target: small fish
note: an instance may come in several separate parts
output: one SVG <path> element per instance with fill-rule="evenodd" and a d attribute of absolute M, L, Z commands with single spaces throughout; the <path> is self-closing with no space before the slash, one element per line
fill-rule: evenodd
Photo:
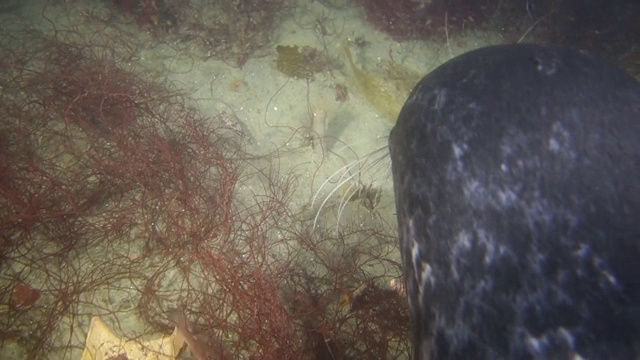
<path fill-rule="evenodd" d="M 209 352 L 206 345 L 192 333 L 190 324 L 189 324 L 184 312 L 184 308 L 173 308 L 169 309 L 168 314 L 167 313 L 169 320 L 173 322 L 177 330 L 178 335 L 183 338 L 191 352 L 196 360 L 214 360 L 214 358 Z"/>

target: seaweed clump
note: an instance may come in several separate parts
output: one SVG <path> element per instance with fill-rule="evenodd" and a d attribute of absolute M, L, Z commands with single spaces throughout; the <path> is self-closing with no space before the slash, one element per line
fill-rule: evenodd
<path fill-rule="evenodd" d="M 405 101 L 408 96 L 416 81 L 421 78 L 421 74 L 419 74 L 392 62 L 383 62 L 374 70 L 365 71 L 357 66 L 354 62 L 349 47 L 343 46 L 343 54 L 351 73 L 351 81 L 356 88 L 362 93 L 378 114 L 394 124 Z"/>
<path fill-rule="evenodd" d="M 276 66 L 280 72 L 290 77 L 305 79 L 312 79 L 316 73 L 327 71 L 331 68 L 331 60 L 322 52 L 312 47 L 306 46 L 300 47 L 296 45 L 292 46 L 277 45 L 276 49 L 277 53 Z"/>

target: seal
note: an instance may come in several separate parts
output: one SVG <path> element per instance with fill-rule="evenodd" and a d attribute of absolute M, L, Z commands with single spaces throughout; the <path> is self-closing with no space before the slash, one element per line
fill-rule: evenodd
<path fill-rule="evenodd" d="M 415 359 L 628 359 L 640 357 L 640 129 L 640 85 L 633 78 L 607 62 L 580 51 L 537 45 L 506 45 L 488 47 L 466 53 L 443 64 L 419 82 L 404 105 L 389 140 L 402 258 L 411 317 L 413 353 Z"/>

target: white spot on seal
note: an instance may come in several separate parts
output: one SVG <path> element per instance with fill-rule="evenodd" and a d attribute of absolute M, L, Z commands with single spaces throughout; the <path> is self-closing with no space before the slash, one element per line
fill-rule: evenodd
<path fill-rule="evenodd" d="M 569 346 L 571 349 L 575 348 L 574 339 L 570 332 L 565 329 L 564 327 L 560 327 L 559 329 L 559 333 L 561 336 Z"/>
<path fill-rule="evenodd" d="M 602 275 L 611 285 L 615 286 L 619 285 L 618 284 L 616 277 L 608 270 L 604 260 L 600 257 L 599 256 L 595 256 L 593 260 L 594 266 L 600 271 Z"/>
<path fill-rule="evenodd" d="M 499 190 L 498 193 L 498 198 L 502 206 L 507 207 L 511 206 L 516 205 L 518 200 L 518 196 L 510 189 L 505 189 L 503 190 Z"/>
<path fill-rule="evenodd" d="M 434 280 L 432 272 L 432 267 L 426 262 L 422 264 L 424 265 L 422 273 L 422 278 L 423 282 L 422 285 L 426 284 L 433 285 Z"/>
<path fill-rule="evenodd" d="M 439 112 L 441 111 L 447 99 L 447 89 L 440 89 L 435 91 L 436 96 L 435 103 L 435 109 Z"/>
<path fill-rule="evenodd" d="M 411 254 L 411 260 L 413 267 L 413 272 L 414 280 L 418 285 L 419 299 L 423 298 L 424 285 L 427 284 L 433 286 L 435 280 L 432 273 L 432 267 L 420 257 L 420 244 L 416 235 L 415 223 L 413 217 L 408 220 L 409 235 L 406 238 L 408 241 Z"/>
<path fill-rule="evenodd" d="M 459 161 L 461 159 L 465 152 L 462 147 L 454 143 L 453 145 L 452 143 L 453 152 L 456 159 L 457 160 Z"/>
<path fill-rule="evenodd" d="M 569 159 L 574 159 L 576 155 L 572 147 L 572 143 L 573 141 L 571 133 L 566 129 L 565 129 L 561 123 L 555 122 L 552 126 L 550 136 L 548 140 L 548 149 L 552 152 L 563 156 Z"/>
<path fill-rule="evenodd" d="M 540 355 L 545 353 L 553 347 L 558 345 L 553 343 L 559 340 L 564 342 L 570 350 L 575 349 L 575 341 L 573 336 L 570 331 L 569 331 L 563 327 L 559 327 L 556 329 L 547 331 L 537 338 L 529 333 L 526 334 L 525 340 L 532 354 L 536 357 L 535 355 Z M 577 353 L 572 352 L 572 359 L 582 359 Z"/>
<path fill-rule="evenodd" d="M 465 230 L 461 230 L 456 236 L 455 250 L 456 249 L 467 250 L 471 248 L 471 237 L 468 231 Z"/>

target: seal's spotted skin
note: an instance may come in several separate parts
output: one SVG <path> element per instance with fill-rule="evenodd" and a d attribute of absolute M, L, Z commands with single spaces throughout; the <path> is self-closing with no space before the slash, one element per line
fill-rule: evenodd
<path fill-rule="evenodd" d="M 505 45 L 476 50 L 449 61 L 424 78 L 407 101 L 389 138 L 402 250 L 411 313 L 415 358 L 450 359 L 630 359 L 639 357 L 640 316 L 640 85 L 626 74 L 607 63 L 577 51 L 532 45 Z"/>

